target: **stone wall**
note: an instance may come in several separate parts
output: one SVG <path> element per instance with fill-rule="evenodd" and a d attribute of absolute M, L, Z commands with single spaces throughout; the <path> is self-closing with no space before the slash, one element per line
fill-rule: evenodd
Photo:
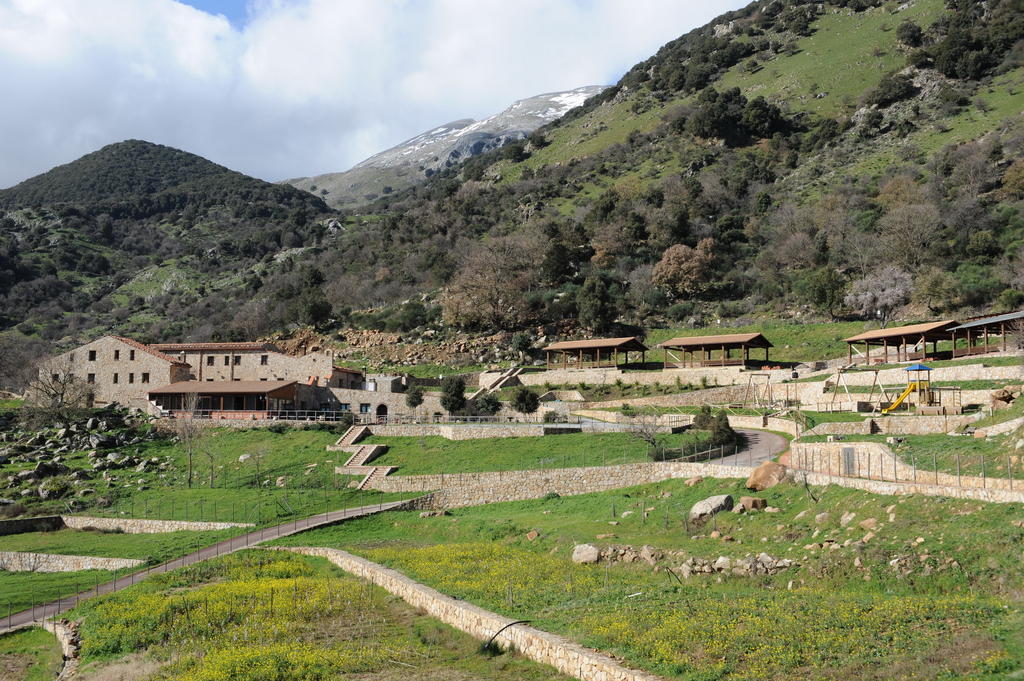
<path fill-rule="evenodd" d="M 368 487 L 383 492 L 435 492 L 428 504 L 431 508 L 454 508 L 498 502 L 523 500 L 540 498 L 550 493 L 568 496 L 611 490 L 677 478 L 688 478 L 700 475 L 719 478 L 746 478 L 751 470 L 740 466 L 675 462 L 648 462 L 622 465 L 516 471 L 402 476 L 390 476 L 371 480 Z"/>
<path fill-rule="evenodd" d="M 296 548 L 290 550 L 307 555 L 325 558 L 347 572 L 372 583 L 401 598 L 413 607 L 481 641 L 486 641 L 496 634 L 495 642 L 505 649 L 514 648 L 516 652 L 531 660 L 554 667 L 561 673 L 586 681 L 660 681 L 655 676 L 627 668 L 608 656 L 580 645 L 563 637 L 522 624 L 516 624 L 497 632 L 516 621 L 451 597 L 415 581 L 396 571 L 340 550 L 323 548 Z"/>
<path fill-rule="evenodd" d="M 907 490 L 931 488 L 920 493 L 966 498 L 989 498 L 989 493 L 998 493 L 988 500 L 1007 501 L 1024 501 L 1024 467 L 1018 464 L 1019 472 L 1014 475 L 1016 479 L 987 477 L 960 476 L 932 469 L 932 461 L 928 458 L 918 461 L 916 469 L 896 456 L 886 444 L 873 442 L 835 442 L 831 443 L 794 443 L 791 448 L 790 463 L 796 469 L 820 474 L 831 483 L 853 486 L 847 480 L 864 479 L 897 483 L 896 489 L 905 490 L 898 493 L 915 493 Z M 981 497 L 978 492 L 986 492 Z"/>
<path fill-rule="evenodd" d="M 1019 417 L 1008 421 L 983 428 L 977 431 L 988 437 L 1008 433 L 1013 431 L 1020 427 L 1024 426 L 1024 417 Z"/>
<path fill-rule="evenodd" d="M 526 437 L 542 436 L 581 431 L 581 427 L 576 424 L 510 424 L 420 424 L 371 425 L 373 435 L 388 437 L 403 437 L 439 436 L 451 440 L 465 440 L 495 438 Z"/>
<path fill-rule="evenodd" d="M 624 404 L 636 407 L 653 406 L 673 407 L 678 406 L 698 406 L 715 404 L 736 403 L 741 402 L 747 395 L 747 387 L 743 386 L 727 386 L 665 395 L 586 402 L 572 406 L 586 409 L 611 407 L 616 408 Z"/>
<path fill-rule="evenodd" d="M 137 567 L 145 564 L 142 560 L 119 558 L 105 558 L 89 556 L 67 555 L 21 552 L 0 551 L 0 569 L 13 572 L 38 572 L 42 573 L 63 572 L 71 572 L 96 569 L 105 570 L 118 570 Z"/>
<path fill-rule="evenodd" d="M 703 379 L 708 385 L 721 386 L 741 384 L 746 385 L 751 373 L 768 374 L 773 384 L 792 377 L 792 370 L 747 371 L 737 365 L 727 367 L 714 367 L 675 369 L 667 369 L 660 371 L 637 371 L 627 372 L 616 369 L 555 369 L 544 371 L 522 373 L 517 378 L 522 385 L 542 385 L 546 383 L 561 385 L 583 383 L 597 385 L 611 385 L 620 380 L 625 384 L 649 384 L 674 385 L 677 381 L 684 385 L 700 385 Z"/>
<path fill-rule="evenodd" d="M 62 516 L 63 524 L 67 527 L 73 529 L 96 529 L 106 531 L 119 531 L 129 534 L 143 534 L 173 532 L 185 530 L 198 531 L 211 531 L 235 528 L 247 528 L 255 526 L 249 523 L 197 522 L 165 520 L 121 518 L 92 517 L 80 516 Z"/>
<path fill-rule="evenodd" d="M 871 418 L 855 422 L 828 422 L 820 424 L 804 433 L 810 435 L 857 435 L 877 433 L 911 435 L 936 434 L 953 432 L 983 417 L 981 413 L 962 415 L 891 416 L 882 418 Z"/>
<path fill-rule="evenodd" d="M 65 527 L 62 516 L 41 516 L 43 517 L 23 518 L 0 520 L 0 536 L 25 533 L 30 532 L 43 532 L 60 530 Z"/>

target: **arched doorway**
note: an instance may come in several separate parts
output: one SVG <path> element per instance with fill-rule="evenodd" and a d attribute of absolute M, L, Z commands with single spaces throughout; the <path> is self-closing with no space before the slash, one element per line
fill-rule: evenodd
<path fill-rule="evenodd" d="M 388 414 L 388 408 L 386 404 L 382 404 L 377 407 L 376 411 L 376 415 L 378 422 L 382 422 L 386 421 Z"/>

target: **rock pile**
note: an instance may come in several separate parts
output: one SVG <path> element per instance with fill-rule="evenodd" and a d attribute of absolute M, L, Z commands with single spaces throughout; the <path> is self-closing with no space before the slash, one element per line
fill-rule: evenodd
<path fill-rule="evenodd" d="M 1013 402 L 1019 398 L 1024 387 L 1020 385 L 1008 385 L 996 390 L 991 393 L 991 406 L 993 410 L 1005 409 L 1011 406 Z"/>
<path fill-rule="evenodd" d="M 119 479 L 109 471 L 128 470 L 137 473 L 169 471 L 173 467 L 169 458 L 139 456 L 139 445 L 158 437 L 156 431 L 142 432 L 137 428 L 138 424 L 127 411 L 111 408 L 60 428 L 49 428 L 37 431 L 18 430 L 11 421 L 0 433 L 0 465 L 14 464 L 22 469 L 0 480 L 0 485 L 21 498 L 46 500 L 64 497 L 77 490 L 78 496 L 93 494 L 95 490 L 84 487 L 85 482 L 101 477 L 109 488 Z M 68 464 L 68 455 L 87 450 L 88 468 L 73 469 Z M 145 485 L 144 478 L 124 483 L 131 486 Z M 129 447 L 136 447 L 134 454 L 118 451 Z"/>
<path fill-rule="evenodd" d="M 706 559 L 701 557 L 687 556 L 677 551 L 665 551 L 645 544 L 639 548 L 629 545 L 609 545 L 598 547 L 592 544 L 581 544 L 574 547 L 572 558 L 574 563 L 591 564 L 601 563 L 610 564 L 646 564 L 658 570 L 669 569 L 678 576 L 686 578 L 696 575 L 725 574 L 739 576 L 774 575 L 797 564 L 790 559 L 777 559 L 763 552 L 755 556 L 748 556 L 741 558 L 732 558 L 720 556 L 715 559 Z"/>

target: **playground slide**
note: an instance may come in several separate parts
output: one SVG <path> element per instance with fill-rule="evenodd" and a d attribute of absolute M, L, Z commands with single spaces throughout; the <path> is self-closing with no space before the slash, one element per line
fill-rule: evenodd
<path fill-rule="evenodd" d="M 882 410 L 882 414 L 887 414 L 899 407 L 902 402 L 914 391 L 918 388 L 918 382 L 910 382 L 907 387 L 899 397 L 888 407 Z"/>

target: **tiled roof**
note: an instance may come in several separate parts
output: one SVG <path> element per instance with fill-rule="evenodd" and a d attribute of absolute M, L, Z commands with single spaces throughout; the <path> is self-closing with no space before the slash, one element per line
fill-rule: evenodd
<path fill-rule="evenodd" d="M 633 350 L 648 350 L 637 337 L 625 337 L 621 338 L 611 338 L 556 342 L 543 349 L 551 351 L 562 350 L 573 350 L 607 348 L 615 348 Z"/>
<path fill-rule="evenodd" d="M 847 343 L 851 342 L 876 340 L 933 334 L 947 331 L 957 323 L 953 320 L 938 321 L 870 331 L 845 339 Z"/>
<path fill-rule="evenodd" d="M 235 351 L 239 352 L 250 351 L 279 351 L 276 346 L 270 343 L 252 342 L 189 342 L 187 343 L 159 343 L 149 346 L 159 351 L 172 352 L 205 351 Z"/>
<path fill-rule="evenodd" d="M 683 337 L 674 338 L 661 343 L 660 347 L 690 347 L 736 345 L 750 345 L 758 347 L 774 347 L 761 333 L 746 333 L 744 334 L 732 334 L 701 336 Z"/>
<path fill-rule="evenodd" d="M 296 381 L 184 381 L 170 384 L 149 391 L 150 394 L 265 394 L 296 385 Z"/>
<path fill-rule="evenodd" d="M 188 364 L 166 354 L 152 347 L 126 337 L 116 336 L 110 336 L 131 347 L 148 353 L 160 359 L 176 365 L 189 366 Z"/>

